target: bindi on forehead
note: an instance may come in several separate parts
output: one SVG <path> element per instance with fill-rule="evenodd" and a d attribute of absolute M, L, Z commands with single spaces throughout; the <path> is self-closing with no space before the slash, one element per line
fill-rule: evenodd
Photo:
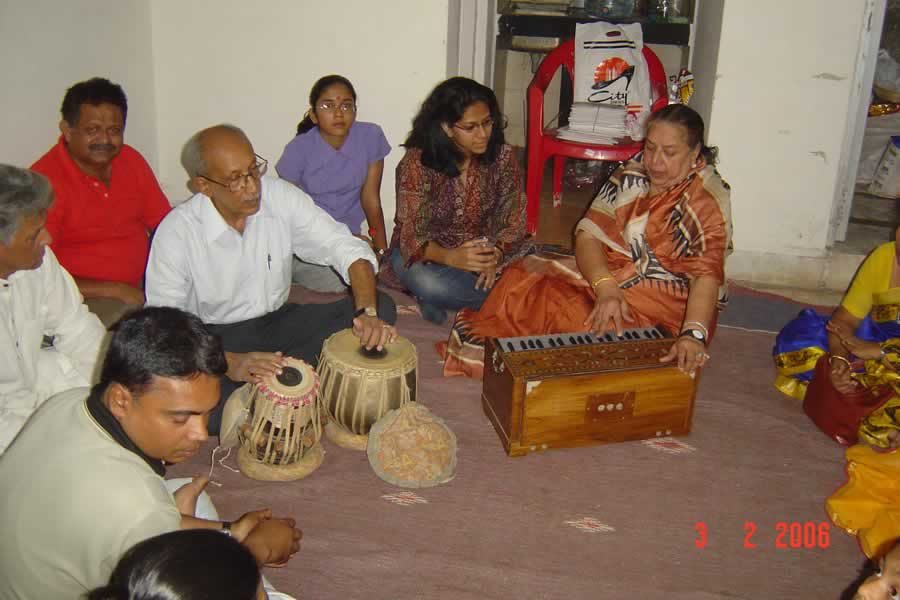
<path fill-rule="evenodd" d="M 353 96 L 349 89 L 345 85 L 337 84 L 326 89 L 320 96 L 319 101 L 328 100 L 353 99 Z"/>

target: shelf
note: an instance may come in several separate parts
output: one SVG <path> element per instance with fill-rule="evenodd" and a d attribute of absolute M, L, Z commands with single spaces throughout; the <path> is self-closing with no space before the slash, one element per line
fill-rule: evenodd
<path fill-rule="evenodd" d="M 555 38 L 560 40 L 574 37 L 576 24 L 603 21 L 614 23 L 641 23 L 644 43 L 685 46 L 689 45 L 691 23 L 677 23 L 655 22 L 644 19 L 601 19 L 590 17 L 580 11 L 564 15 L 555 16 L 543 15 L 500 15 L 498 26 L 497 49 L 512 49 L 512 36 L 536 37 L 548 39 Z"/>

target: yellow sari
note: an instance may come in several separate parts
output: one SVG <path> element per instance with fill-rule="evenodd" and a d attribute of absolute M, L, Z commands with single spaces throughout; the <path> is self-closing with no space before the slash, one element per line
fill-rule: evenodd
<path fill-rule="evenodd" d="M 864 445 L 854 445 L 847 450 L 847 482 L 826 500 L 826 510 L 835 525 L 858 537 L 861 548 L 868 557 L 875 558 L 889 549 L 892 541 L 900 537 L 900 450 L 881 452 Z"/>

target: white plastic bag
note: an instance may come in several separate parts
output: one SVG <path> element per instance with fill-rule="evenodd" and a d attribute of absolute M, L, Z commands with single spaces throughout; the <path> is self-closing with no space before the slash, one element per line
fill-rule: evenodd
<path fill-rule="evenodd" d="M 873 180 L 868 189 L 869 193 L 882 197 L 893 198 L 900 196 L 900 136 L 892 136 L 876 169 Z"/>
<path fill-rule="evenodd" d="M 643 44 L 641 25 L 637 24 L 615 24 L 603 22 L 577 24 L 575 38 L 574 101 L 616 105 L 626 107 L 631 114 L 650 110 L 651 92 L 648 68 L 642 54 Z"/>
<path fill-rule="evenodd" d="M 888 51 L 882 48 L 878 53 L 876 64 L 875 78 L 874 82 L 876 86 L 896 93 L 900 93 L 900 65 L 891 56 Z"/>

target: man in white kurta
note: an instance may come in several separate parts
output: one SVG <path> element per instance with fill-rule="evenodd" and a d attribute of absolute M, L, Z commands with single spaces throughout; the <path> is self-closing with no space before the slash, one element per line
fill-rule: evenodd
<path fill-rule="evenodd" d="M 105 330 L 98 318 L 88 311 L 72 278 L 59 264 L 54 254 L 46 245 L 51 240 L 44 227 L 47 208 L 53 200 L 49 185 L 42 176 L 14 167 L 0 165 L 0 454 L 4 451 L 28 418 L 41 403 L 53 394 L 90 383 L 99 358 Z"/>
<path fill-rule="evenodd" d="M 346 225 L 336 222 L 297 186 L 274 177 L 264 177 L 267 162 L 256 155 L 244 132 L 233 126 L 219 125 L 197 133 L 186 145 L 181 158 L 197 194 L 167 214 L 154 235 L 146 273 L 146 297 L 149 306 L 172 306 L 198 315 L 223 341 L 229 368 L 222 382 L 222 400 L 241 384 L 257 382 L 281 371 L 288 355 L 316 365 L 325 339 L 337 331 L 351 327 L 363 346 L 379 349 L 396 338 L 396 308 L 390 297 L 376 292 L 377 259 L 367 243 L 351 234 Z M 350 296 L 328 304 L 288 304 L 293 255 L 306 261 L 333 267 L 350 285 Z M 210 417 L 210 433 L 217 433 L 222 405 Z"/>

